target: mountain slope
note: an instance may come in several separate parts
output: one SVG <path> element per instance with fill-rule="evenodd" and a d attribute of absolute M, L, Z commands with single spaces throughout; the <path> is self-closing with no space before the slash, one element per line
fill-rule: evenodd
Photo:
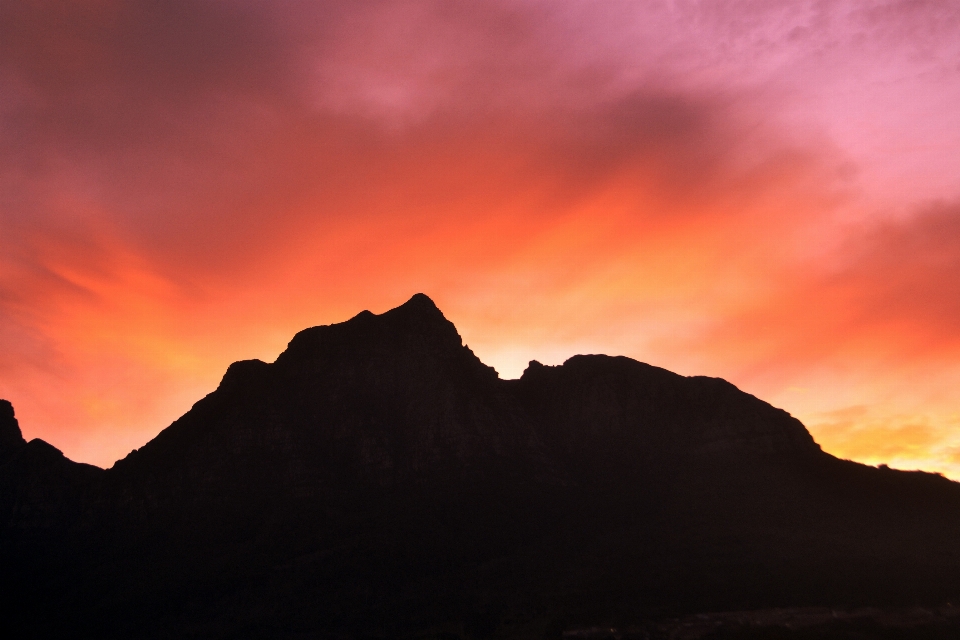
<path fill-rule="evenodd" d="M 703 610 L 777 606 L 941 603 L 960 595 L 960 486 L 935 475 L 869 468 L 825 455 L 797 420 L 719 379 L 681 376 L 625 358 L 576 356 L 557 368 L 532 362 L 519 380 L 502 380 L 475 357 L 430 299 L 420 293 L 402 306 L 377 316 L 366 311 L 344 323 L 302 330 L 274 363 L 248 361 L 231 364 L 219 387 L 153 440 L 105 472 L 70 462 L 44 444 L 24 443 L 10 410 L 0 405 L 0 498 L 5 584 L 12 628 L 28 636 L 83 631 L 105 636 L 292 637 L 320 634 L 382 636 L 443 630 L 469 636 L 518 633 L 554 622 L 592 624 Z"/>

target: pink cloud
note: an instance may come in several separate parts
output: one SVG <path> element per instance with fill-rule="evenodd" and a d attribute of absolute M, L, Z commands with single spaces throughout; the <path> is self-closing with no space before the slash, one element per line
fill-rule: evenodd
<path fill-rule="evenodd" d="M 501 355 L 523 340 L 556 352 L 588 346 L 685 362 L 680 351 L 696 352 L 703 366 L 749 380 L 765 372 L 784 384 L 839 352 L 861 349 L 916 359 L 953 340 L 956 213 L 948 204 L 898 219 L 934 197 L 956 197 L 957 110 L 948 107 L 960 90 L 956 66 L 960 9 L 938 2 L 610 2 L 495 2 L 461 6 L 437 1 L 395 2 L 102 2 L 17 2 L 0 7 L 0 352 L 0 395 L 12 396 L 25 429 L 65 443 L 104 464 L 125 452 L 109 443 L 124 429 L 143 438 L 165 425 L 189 395 L 207 390 L 231 358 L 271 356 L 302 325 L 345 318 L 365 306 L 380 311 L 417 290 L 429 290 L 488 352 Z M 66 389 L 56 404 L 43 395 L 56 386 Z"/>

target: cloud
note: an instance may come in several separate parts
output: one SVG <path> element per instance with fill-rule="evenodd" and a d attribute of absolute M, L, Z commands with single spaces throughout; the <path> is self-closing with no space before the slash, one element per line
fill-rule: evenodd
<path fill-rule="evenodd" d="M 960 319 L 960 203 L 941 202 L 926 206 L 905 220 L 885 221 L 861 231 L 847 249 L 850 264 L 834 277 L 858 292 L 858 296 L 863 302 L 863 316 L 901 326 L 934 350 L 954 349 L 959 346 L 955 329 Z"/>
<path fill-rule="evenodd" d="M 722 190 L 736 156 L 767 155 L 754 125 L 739 117 L 737 100 L 711 91 L 677 90 L 664 77 L 641 78 L 628 88 L 615 83 L 610 61 L 584 63 L 561 50 L 562 13 L 539 4 L 493 3 L 486 7 L 454 12 L 442 3 L 283 3 L 182 1 L 118 3 L 67 3 L 54 17 L 43 2 L 6 6 L 2 77 L 8 98 L 0 131 L 3 141 L 5 247 L 18 246 L 21 256 L 53 237 L 73 237 L 75 245 L 97 244 L 96 236 L 111 236 L 176 281 L 241 272 L 275 256 L 291 238 L 323 232 L 324 225 L 393 208 L 408 216 L 431 208 L 452 217 L 465 208 L 472 215 L 533 188 L 572 202 L 613 179 L 632 180 L 664 201 L 700 197 Z M 379 95 L 395 84 L 406 97 L 398 102 Z M 553 203 L 542 208 L 562 211 L 566 205 Z"/>
<path fill-rule="evenodd" d="M 960 279 L 960 207 L 955 203 L 939 203 L 922 206 L 905 218 L 875 218 L 834 226 L 825 242 L 830 248 L 813 254 L 813 259 L 799 260 L 781 274 L 778 290 L 754 306 L 747 306 L 722 321 L 710 339 L 735 349 L 753 344 L 751 359 L 753 366 L 788 376 L 799 369 L 814 368 L 828 361 L 846 361 L 853 357 L 868 367 L 903 367 L 938 362 L 940 367 L 955 362 L 960 348 L 955 329 L 960 318 L 958 283 Z"/>
<path fill-rule="evenodd" d="M 828 412 L 820 416 L 820 421 L 808 425 L 822 447 L 838 456 L 876 463 L 895 462 L 899 460 L 913 461 L 929 453 L 932 447 L 940 442 L 942 437 L 925 419 L 914 416 L 876 416 L 865 406 L 854 406 Z"/>
<path fill-rule="evenodd" d="M 521 362 L 520 342 L 558 354 L 583 347 L 657 358 L 749 379 L 767 375 L 784 383 L 845 351 L 915 355 L 922 346 L 952 341 L 955 206 L 942 204 L 906 220 L 885 216 L 867 224 L 860 199 L 870 167 L 887 163 L 850 143 L 872 106 L 856 100 L 824 103 L 825 97 L 869 93 L 893 68 L 914 79 L 947 73 L 957 14 L 942 3 L 769 3 L 496 1 L 462 6 L 433 0 L 375 1 L 142 0 L 50 3 L 26 1 L 0 5 L 0 352 L 0 395 L 12 396 L 27 431 L 68 442 L 81 457 L 106 463 L 124 452 L 111 443 L 121 432 L 145 439 L 212 385 L 230 359 L 274 356 L 293 332 L 309 324 L 340 320 L 367 306 L 380 311 L 419 290 L 429 290 L 483 352 Z M 63 386 L 62 402 L 45 399 L 48 389 Z M 916 96 L 947 95 L 920 84 Z M 905 195 L 897 211 L 917 206 Z"/>

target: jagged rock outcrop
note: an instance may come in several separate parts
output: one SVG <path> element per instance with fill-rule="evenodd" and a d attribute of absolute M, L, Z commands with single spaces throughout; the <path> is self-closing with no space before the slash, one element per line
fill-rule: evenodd
<path fill-rule="evenodd" d="M 94 466 L 76 463 L 64 457 L 61 451 L 40 439 L 24 441 L 11 402 L 0 399 L 0 524 L 0 539 L 7 540 L 28 535 L 43 536 L 53 532 L 60 532 L 74 525 L 86 504 L 83 494 L 89 486 L 101 476 L 104 471 Z"/>
<path fill-rule="evenodd" d="M 26 443 L 22 436 L 18 421 L 16 420 L 13 406 L 8 400 L 0 400 L 0 464 L 18 452 Z"/>
<path fill-rule="evenodd" d="M 231 364 L 219 387 L 151 441 L 106 471 L 72 463 L 43 441 L 24 442 L 9 403 L 0 403 L 0 559 L 11 628 L 26 636 L 83 631 L 105 636 L 299 637 L 303 635 L 389 636 L 440 631 L 476 637 L 563 620 L 585 624 L 699 610 L 763 606 L 941 602 L 960 592 L 960 486 L 937 476 L 865 467 L 825 455 L 796 419 L 720 379 L 681 376 L 624 357 L 576 356 L 556 368 L 532 362 L 519 380 L 504 380 L 477 359 L 429 297 L 418 294 L 404 305 L 380 315 L 364 312 L 343 323 L 303 330 L 273 364 L 254 360 Z"/>

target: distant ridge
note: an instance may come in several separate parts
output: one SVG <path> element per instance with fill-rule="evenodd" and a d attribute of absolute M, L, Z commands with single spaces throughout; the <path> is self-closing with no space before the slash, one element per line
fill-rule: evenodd
<path fill-rule="evenodd" d="M 466 637 L 541 635 L 550 630 L 722 610 L 769 607 L 943 604 L 960 598 L 960 485 L 931 474 L 876 469 L 834 458 L 821 451 L 800 421 L 718 378 L 686 377 L 623 357 L 581 354 L 553 368 L 532 361 L 519 380 L 502 380 L 464 345 L 456 329 L 428 297 L 420 294 L 380 316 L 365 311 L 342 323 L 299 331 L 275 362 L 243 361 L 231 364 L 217 388 L 151 441 L 107 470 L 73 463 L 43 441 L 24 442 L 10 402 L 0 401 L 0 556 L 8 628 L 24 637 L 86 635 L 105 637 L 393 637 L 443 633 Z"/>

